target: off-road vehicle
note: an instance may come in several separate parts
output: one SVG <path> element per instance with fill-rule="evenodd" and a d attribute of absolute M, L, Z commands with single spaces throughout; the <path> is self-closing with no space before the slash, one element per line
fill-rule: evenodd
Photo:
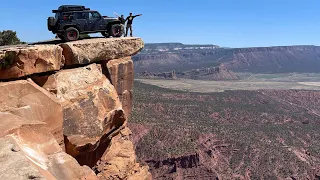
<path fill-rule="evenodd" d="M 123 25 L 118 18 L 103 16 L 97 11 L 91 10 L 85 6 L 75 5 L 62 5 L 56 10 L 52 10 L 52 13 L 55 13 L 55 17 L 48 17 L 47 22 L 48 30 L 55 34 L 61 39 L 65 41 L 74 41 L 79 38 L 80 34 L 99 33 L 106 37 L 121 37 L 124 31 Z"/>

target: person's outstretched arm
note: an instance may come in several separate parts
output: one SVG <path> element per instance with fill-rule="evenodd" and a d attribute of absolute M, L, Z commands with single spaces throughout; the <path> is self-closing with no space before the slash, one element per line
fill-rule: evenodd
<path fill-rule="evenodd" d="M 138 15 L 133 16 L 134 18 L 138 16 L 142 16 L 142 14 L 138 14 Z"/>

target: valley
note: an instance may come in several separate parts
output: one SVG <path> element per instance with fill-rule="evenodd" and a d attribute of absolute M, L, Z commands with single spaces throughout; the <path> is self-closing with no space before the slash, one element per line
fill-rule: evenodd
<path fill-rule="evenodd" d="M 149 164 L 154 179 L 275 179 L 293 178 L 298 179 L 314 179 L 320 177 L 320 149 L 319 145 L 320 133 L 319 127 L 320 101 L 320 91 L 306 90 L 229 90 L 222 92 L 189 92 L 160 87 L 135 81 L 134 90 L 134 108 L 132 116 L 129 121 L 129 126 L 133 133 L 137 155 L 141 162 Z"/>
<path fill-rule="evenodd" d="M 138 157 L 141 163 L 149 164 L 154 179 L 257 179 L 320 179 L 320 132 L 319 128 L 320 122 L 320 48 L 316 46 L 295 46 L 244 48 L 223 48 L 212 45 L 202 46 L 188 45 L 187 49 L 183 44 L 170 43 L 146 44 L 145 49 L 133 58 L 135 67 L 135 78 L 133 98 L 133 112 L 128 124 L 133 133 L 133 139 Z"/>
<path fill-rule="evenodd" d="M 272 89 L 285 90 L 289 89 L 304 90 L 320 90 L 320 74 L 315 73 L 301 74 L 297 73 L 283 74 L 262 74 L 242 73 L 236 74 L 241 78 L 238 80 L 212 81 L 203 80 L 181 79 L 168 80 L 164 79 L 136 79 L 137 81 L 148 84 L 171 89 L 192 92 L 207 92 L 205 93 L 214 92 L 222 92 L 228 90 L 249 90 Z"/>

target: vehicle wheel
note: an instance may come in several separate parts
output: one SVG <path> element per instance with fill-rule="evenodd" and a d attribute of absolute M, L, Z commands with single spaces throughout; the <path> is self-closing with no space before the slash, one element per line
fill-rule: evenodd
<path fill-rule="evenodd" d="M 113 37 L 120 37 L 122 36 L 124 31 L 123 32 L 123 28 L 122 25 L 118 24 L 114 24 L 113 26 L 112 24 L 110 31 L 110 35 Z"/>
<path fill-rule="evenodd" d="M 106 37 L 107 39 L 109 36 L 110 35 L 106 32 L 101 32 L 102 36 Z"/>
<path fill-rule="evenodd" d="M 70 27 L 69 29 L 68 27 L 64 33 L 64 39 L 67 41 L 73 41 L 78 40 L 79 36 L 79 32 L 76 28 Z"/>

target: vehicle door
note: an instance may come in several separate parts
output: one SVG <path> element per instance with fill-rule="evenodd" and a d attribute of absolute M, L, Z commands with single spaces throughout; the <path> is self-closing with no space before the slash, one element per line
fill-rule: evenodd
<path fill-rule="evenodd" d="M 87 20 L 88 16 L 88 12 L 76 12 L 74 13 L 76 17 L 75 16 L 75 21 L 74 21 L 76 25 L 79 29 L 81 31 L 89 31 L 87 30 L 88 28 Z"/>
<path fill-rule="evenodd" d="M 103 17 L 97 12 L 95 11 L 91 12 L 89 12 L 88 26 L 91 32 L 92 31 L 97 31 L 102 30 L 106 28 L 105 25 Z"/>

